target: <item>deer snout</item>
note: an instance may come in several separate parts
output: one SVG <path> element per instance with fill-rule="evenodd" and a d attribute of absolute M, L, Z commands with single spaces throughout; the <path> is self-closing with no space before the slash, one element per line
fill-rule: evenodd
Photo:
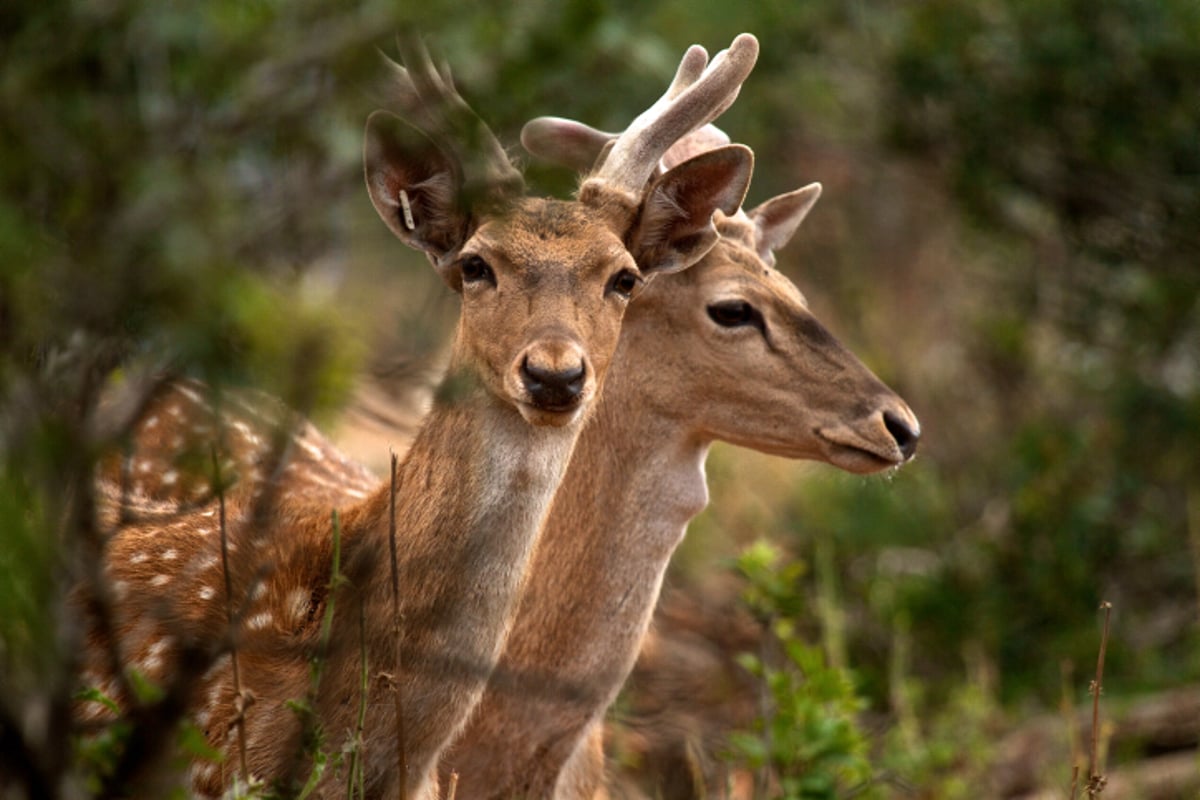
<path fill-rule="evenodd" d="M 825 444 L 823 460 L 848 471 L 863 474 L 901 465 L 911 459 L 917 448 L 920 436 L 920 425 L 916 417 L 904 402 L 896 397 L 887 397 L 872 411 L 865 416 L 830 420 L 816 429 L 815 433 Z"/>
<path fill-rule="evenodd" d="M 905 461 L 911 459 L 916 451 L 920 437 L 920 426 L 915 416 L 907 409 L 898 410 L 886 410 L 883 414 L 883 420 L 886 430 L 891 434 Z"/>
<path fill-rule="evenodd" d="M 540 409 L 550 411 L 570 411 L 576 409 L 582 402 L 588 382 L 589 368 L 585 354 L 577 345 L 568 341 L 545 342 L 528 349 L 520 360 L 519 375 L 521 384 L 531 403 Z"/>

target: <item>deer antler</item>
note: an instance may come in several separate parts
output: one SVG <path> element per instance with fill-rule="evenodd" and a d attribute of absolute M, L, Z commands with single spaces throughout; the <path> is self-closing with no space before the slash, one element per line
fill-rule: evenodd
<path fill-rule="evenodd" d="M 416 37 L 398 37 L 397 44 L 403 65 L 384 57 L 393 77 L 388 93 L 400 112 L 434 137 L 438 146 L 455 157 L 462 171 L 464 192 L 470 197 L 480 194 L 510 194 L 519 192 L 525 187 L 522 176 L 509 160 L 502 145 L 491 130 L 458 93 L 448 67 L 443 65 L 440 70 L 435 65 L 424 43 Z"/>
<path fill-rule="evenodd" d="M 611 188 L 639 195 L 669 148 L 678 140 L 715 119 L 733 103 L 756 61 L 759 49 L 757 39 L 749 34 L 741 34 L 709 63 L 703 47 L 694 45 L 686 52 L 667 92 L 646 111 L 639 115 L 613 143 L 611 149 L 588 181 L 598 181 Z"/>

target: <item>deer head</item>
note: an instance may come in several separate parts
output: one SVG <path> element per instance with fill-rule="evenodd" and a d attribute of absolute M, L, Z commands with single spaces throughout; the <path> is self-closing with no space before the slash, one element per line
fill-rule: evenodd
<path fill-rule="evenodd" d="M 417 43 L 402 43 L 403 66 L 391 62 L 392 96 L 410 122 L 383 110 L 373 113 L 367 123 L 364 162 L 369 195 L 381 218 L 403 242 L 425 253 L 445 282 L 462 296 L 462 311 L 450 367 L 472 377 L 492 396 L 517 410 L 530 424 L 561 426 L 575 422 L 597 392 L 615 346 L 625 305 L 653 274 L 683 270 L 703 256 L 719 238 L 712 219 L 716 210 L 733 213 L 742 201 L 752 168 L 751 151 L 739 145 L 716 149 L 653 178 L 660 158 L 677 139 L 714 118 L 731 103 L 757 57 L 757 41 L 744 34 L 710 63 L 702 47 L 688 50 L 667 93 L 624 134 L 615 138 L 607 159 L 584 180 L 576 202 L 524 197 L 522 180 L 491 133 L 458 95 L 447 69 L 435 69 L 427 51 Z"/>
<path fill-rule="evenodd" d="M 676 416 L 690 415 L 698 435 L 788 457 L 821 460 L 852 472 L 870 472 L 904 463 L 914 454 L 921 430 L 913 412 L 814 317 L 803 294 L 774 266 L 774 251 L 787 243 L 819 198 L 822 186 L 815 183 L 768 200 L 752 210 L 718 214 L 719 244 L 688 272 L 648 288 L 629 311 L 623 348 L 636 363 L 629 370 L 644 377 L 642 400 Z M 578 169 L 602 155 L 617 137 L 570 120 L 546 117 L 529 122 L 522 133 L 522 144 L 535 155 Z M 707 124 L 666 151 L 655 171 L 672 171 L 728 144 L 728 136 Z M 653 364 L 638 353 L 654 353 Z"/>

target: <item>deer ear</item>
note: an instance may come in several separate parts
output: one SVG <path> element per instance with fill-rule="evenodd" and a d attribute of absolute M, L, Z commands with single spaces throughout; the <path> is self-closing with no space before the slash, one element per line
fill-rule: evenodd
<path fill-rule="evenodd" d="M 759 255 L 767 265 L 773 265 L 775 261 L 774 252 L 784 246 L 789 241 L 818 199 L 822 190 L 821 183 L 812 183 L 795 191 L 772 198 L 753 209 L 748 215 L 755 224 L 756 230 L 756 248 Z"/>
<path fill-rule="evenodd" d="M 753 152 L 743 145 L 730 145 L 705 152 L 680 164 L 654 180 L 644 196 L 640 218 L 632 237 L 630 251 L 643 273 L 668 273 L 685 269 L 700 260 L 718 242 L 719 236 L 712 218 L 717 209 L 728 215 L 736 213 L 746 193 L 753 172 Z"/>
<path fill-rule="evenodd" d="M 592 171 L 601 153 L 619 135 L 604 132 L 575 121 L 556 117 L 540 117 L 525 124 L 521 132 L 521 143 L 528 152 L 540 159 L 572 169 L 581 174 L 587 174 Z"/>
<path fill-rule="evenodd" d="M 384 111 L 376 111 L 369 116 L 366 126 L 364 150 L 364 170 L 369 195 L 376 210 L 395 235 L 408 245 L 424 252 L 436 263 L 462 245 L 467 237 L 471 215 L 460 203 L 460 172 L 457 166 L 429 137 L 397 116 Z"/>

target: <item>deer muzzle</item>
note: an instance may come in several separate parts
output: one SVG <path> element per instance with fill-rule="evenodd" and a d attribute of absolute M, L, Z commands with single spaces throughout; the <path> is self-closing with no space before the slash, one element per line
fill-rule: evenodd
<path fill-rule="evenodd" d="M 553 339 L 538 342 L 528 347 L 518 359 L 513 383 L 519 386 L 520 407 L 527 420 L 534 424 L 563 425 L 573 420 L 593 393 L 593 373 L 585 353 L 579 345 L 569 339 Z"/>

